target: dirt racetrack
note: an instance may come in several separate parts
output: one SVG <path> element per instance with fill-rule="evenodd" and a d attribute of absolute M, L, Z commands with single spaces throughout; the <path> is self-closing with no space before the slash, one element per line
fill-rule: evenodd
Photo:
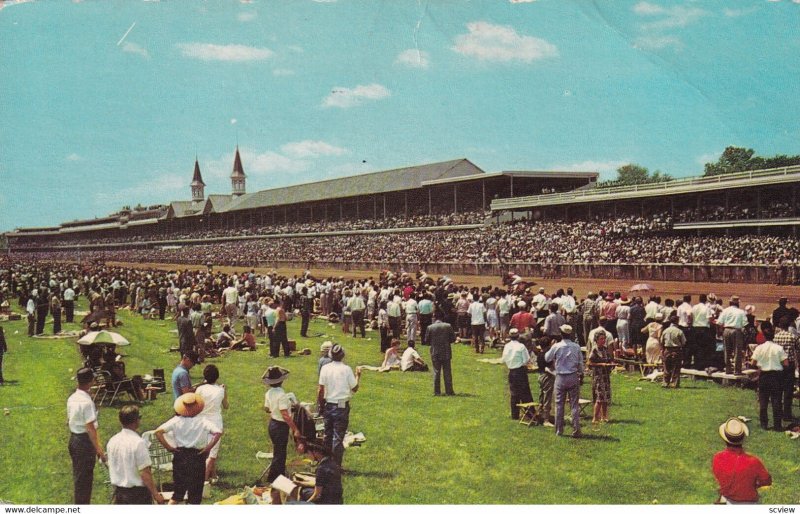
<path fill-rule="evenodd" d="M 740 296 L 742 308 L 749 303 L 757 306 L 756 315 L 760 318 L 768 316 L 777 305 L 778 297 L 785 296 L 789 298 L 789 304 L 796 306 L 800 303 L 800 286 L 782 286 L 762 284 L 690 282 L 655 281 L 649 283 L 654 286 L 658 295 L 675 299 L 685 294 L 691 294 L 695 302 L 698 294 L 712 292 L 724 300 L 726 307 L 728 298 L 735 294 Z M 597 292 L 598 290 L 627 292 L 635 283 L 627 280 L 585 279 L 562 278 L 555 280 L 546 280 L 536 277 L 522 277 L 533 281 L 538 286 L 544 287 L 548 293 L 560 288 L 572 287 L 578 297 L 584 297 L 590 291 Z M 358 279 L 372 277 L 377 279 L 380 270 L 344 270 L 328 268 L 310 268 L 311 275 L 318 278 L 339 277 Z M 500 276 L 464 275 L 452 275 L 449 277 L 458 284 L 473 286 L 501 286 Z M 136 268 L 145 268 L 165 270 L 177 270 L 181 269 L 204 270 L 208 268 L 204 265 L 182 265 L 111 262 L 106 265 Z M 275 272 L 285 276 L 299 275 L 306 270 L 297 268 L 260 268 L 255 268 L 257 273 Z M 247 268 L 237 267 L 215 266 L 213 270 L 227 273 L 249 271 Z"/>

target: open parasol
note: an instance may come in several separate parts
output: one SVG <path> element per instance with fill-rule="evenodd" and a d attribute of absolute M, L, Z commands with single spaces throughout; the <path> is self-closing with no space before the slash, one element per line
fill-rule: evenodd
<path fill-rule="evenodd" d="M 630 292 L 653 292 L 655 291 L 655 287 L 649 284 L 643 283 L 639 284 L 637 284 L 633 286 L 630 290 Z"/>
<path fill-rule="evenodd" d="M 130 342 L 124 337 L 118 333 L 104 330 L 99 331 L 91 331 L 77 341 L 81 345 L 106 344 L 111 344 L 121 346 L 130 345 Z"/>

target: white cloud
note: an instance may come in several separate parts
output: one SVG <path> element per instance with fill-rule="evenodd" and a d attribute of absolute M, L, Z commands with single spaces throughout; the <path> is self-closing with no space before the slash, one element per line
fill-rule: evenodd
<path fill-rule="evenodd" d="M 583 162 L 563 165 L 552 166 L 550 169 L 554 171 L 594 171 L 600 173 L 599 182 L 616 178 L 616 170 L 621 167 L 630 164 L 631 160 L 616 160 L 598 161 L 588 160 Z"/>
<path fill-rule="evenodd" d="M 532 3 L 536 1 L 537 0 L 509 0 L 511 4 L 512 3 L 514 4 L 523 3 Z"/>
<path fill-rule="evenodd" d="M 305 51 L 303 47 L 296 45 L 291 45 L 286 48 L 294 52 L 299 53 L 304 53 L 304 51 Z"/>
<path fill-rule="evenodd" d="M 723 9 L 723 14 L 727 17 L 738 17 L 745 16 L 755 12 L 759 10 L 756 6 L 751 8 L 743 8 L 739 9 L 733 8 L 727 8 Z"/>
<path fill-rule="evenodd" d="M 347 153 L 346 149 L 332 145 L 323 141 L 303 140 L 305 141 L 293 142 L 285 144 L 281 147 L 281 151 L 285 154 L 295 158 L 315 158 L 321 156 L 338 156 Z"/>
<path fill-rule="evenodd" d="M 399 53 L 394 63 L 405 65 L 410 67 L 426 69 L 429 67 L 429 56 L 428 52 L 414 49 L 409 49 Z"/>
<path fill-rule="evenodd" d="M 643 36 L 639 37 L 634 40 L 634 47 L 638 49 L 647 50 L 657 50 L 672 46 L 680 49 L 683 45 L 682 40 L 675 36 L 662 36 L 655 35 L 651 36 Z"/>
<path fill-rule="evenodd" d="M 123 52 L 139 55 L 145 58 L 149 58 L 150 57 L 149 53 L 146 49 L 135 43 L 129 42 L 125 42 L 122 46 Z"/>
<path fill-rule="evenodd" d="M 483 21 L 467 23 L 468 33 L 456 36 L 452 50 L 469 57 L 473 57 L 483 61 L 507 62 L 514 61 L 522 61 L 528 63 L 537 60 L 559 56 L 557 47 L 545 40 L 531 36 L 518 34 L 515 29 L 509 26 L 496 25 Z"/>
<path fill-rule="evenodd" d="M 290 76 L 295 74 L 295 71 L 290 69 L 281 68 L 277 68 L 273 70 L 272 74 L 275 76 Z"/>
<path fill-rule="evenodd" d="M 237 17 L 238 21 L 243 22 L 249 22 L 254 20 L 257 16 L 258 15 L 254 12 L 242 12 L 237 15 Z"/>
<path fill-rule="evenodd" d="M 120 207 L 123 203 L 132 205 L 137 203 L 148 204 L 155 202 L 168 202 L 180 197 L 180 192 L 185 189 L 185 193 L 188 197 L 191 174 L 159 174 L 148 178 L 135 185 L 126 188 L 116 189 L 111 188 L 105 191 L 94 193 L 94 204 L 113 208 Z"/>
<path fill-rule="evenodd" d="M 232 118 L 230 121 L 231 126 L 236 124 L 238 120 L 236 118 Z"/>
<path fill-rule="evenodd" d="M 316 3 L 334 3 L 338 0 L 312 0 Z"/>
<path fill-rule="evenodd" d="M 667 8 L 662 6 L 644 1 L 636 4 L 633 9 L 634 13 L 641 16 L 648 17 L 659 17 L 660 19 L 654 21 L 640 24 L 640 28 L 645 31 L 652 30 L 661 30 L 673 28 L 681 28 L 693 23 L 709 13 L 705 10 L 698 7 L 683 6 L 679 5 Z"/>
<path fill-rule="evenodd" d="M 228 61 L 239 62 L 261 60 L 269 59 L 275 52 L 267 48 L 260 48 L 234 44 L 228 45 L 220 45 L 205 43 L 180 43 L 176 46 L 181 50 L 182 55 L 186 57 L 207 61 Z"/>
<path fill-rule="evenodd" d="M 370 84 L 368 85 L 359 85 L 354 88 L 334 87 L 330 94 L 323 100 L 323 107 L 330 107 L 347 108 L 359 105 L 368 100 L 378 100 L 386 98 L 391 95 L 390 91 L 384 86 L 379 84 Z"/>
<path fill-rule="evenodd" d="M 696 162 L 701 165 L 711 162 L 717 162 L 722 153 L 718 151 L 716 152 L 712 152 L 698 156 L 696 159 Z"/>
<path fill-rule="evenodd" d="M 81 156 L 76 153 L 71 153 L 65 157 L 65 160 L 75 162 L 83 160 Z"/>

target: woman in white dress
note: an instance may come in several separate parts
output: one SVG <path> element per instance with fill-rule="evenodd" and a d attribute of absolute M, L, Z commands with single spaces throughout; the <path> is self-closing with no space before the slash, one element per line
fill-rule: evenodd
<path fill-rule="evenodd" d="M 223 429 L 222 409 L 228 409 L 229 405 L 225 385 L 216 383 L 219 377 L 219 373 L 218 368 L 212 364 L 205 367 L 203 373 L 205 383 L 199 386 L 196 390 L 196 394 L 200 395 L 203 399 L 205 404 L 204 408 L 200 416 L 205 417 L 221 430 Z M 206 461 L 206 467 L 205 480 L 211 482 L 216 482 L 218 478 L 216 471 L 216 461 L 218 457 L 220 443 L 218 441 L 211 450 Z"/>
<path fill-rule="evenodd" d="M 663 326 L 662 325 L 664 317 L 663 313 L 660 312 L 655 314 L 654 321 L 645 326 L 642 330 L 642 333 L 648 334 L 645 350 L 646 356 L 646 362 L 649 364 L 659 364 L 661 361 L 661 352 L 660 337 Z"/>

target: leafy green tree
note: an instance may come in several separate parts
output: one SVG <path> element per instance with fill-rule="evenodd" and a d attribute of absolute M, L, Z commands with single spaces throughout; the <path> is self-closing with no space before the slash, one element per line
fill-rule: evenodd
<path fill-rule="evenodd" d="M 706 163 L 704 167 L 704 176 L 711 176 L 755 170 L 791 166 L 800 164 L 800 155 L 791 156 L 783 155 L 778 155 L 771 157 L 766 157 L 755 156 L 754 150 L 731 146 L 729 146 L 724 151 L 716 163 Z"/>
<path fill-rule="evenodd" d="M 608 187 L 665 182 L 673 179 L 670 175 L 657 170 L 651 174 L 647 168 L 636 164 L 631 163 L 623 166 L 617 169 L 617 179 L 600 183 L 597 187 Z"/>

